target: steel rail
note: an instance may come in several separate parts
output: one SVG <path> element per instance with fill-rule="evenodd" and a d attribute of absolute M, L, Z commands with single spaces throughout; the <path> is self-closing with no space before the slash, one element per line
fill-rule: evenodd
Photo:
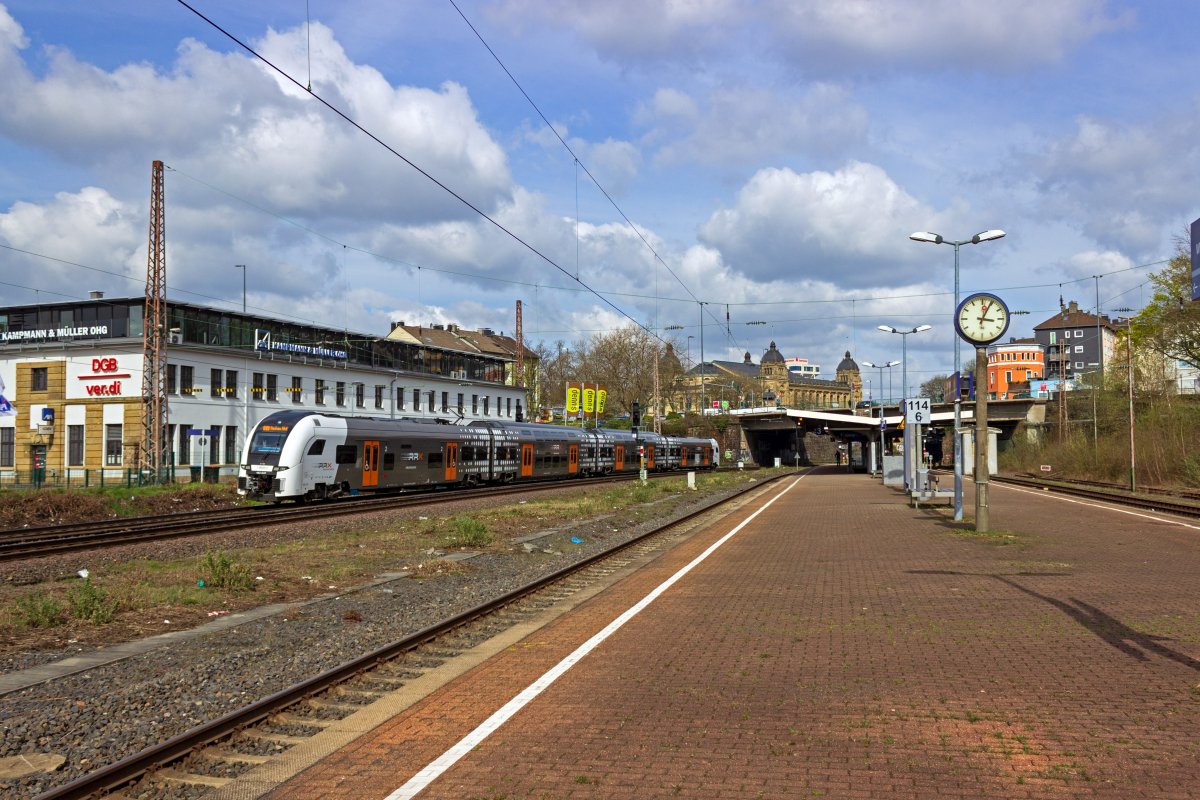
<path fill-rule="evenodd" d="M 154 770 L 180 759 L 196 749 L 222 739 L 269 716 L 401 655 L 614 555 L 775 481 L 794 476 L 794 472 L 770 477 L 712 505 L 696 510 L 623 543 L 542 577 L 505 594 L 333 668 L 114 763 L 36 796 L 33 800 L 82 800 L 102 792 L 110 792 Z"/>
<path fill-rule="evenodd" d="M 473 489 L 434 490 L 401 493 L 382 497 L 357 498 L 285 508 L 257 507 L 183 513 L 179 515 L 161 515 L 38 528 L 14 529 L 0 532 L 0 561 L 35 558 L 104 547 L 288 523 L 295 520 L 308 520 L 423 506 L 451 500 L 464 500 L 636 480 L 636 473 L 569 480 L 545 480 Z M 683 472 L 665 472 L 651 475 L 656 479 L 681 476 Z"/>
<path fill-rule="evenodd" d="M 1161 495 L 1151 496 L 1105 489 L 1084 485 L 1072 485 L 1058 482 L 1011 476 L 999 476 L 993 475 L 990 479 L 994 482 L 1036 488 L 1055 493 L 1097 500 L 1149 510 L 1158 511 L 1193 517 L 1200 517 L 1200 503 L 1169 499 Z"/>

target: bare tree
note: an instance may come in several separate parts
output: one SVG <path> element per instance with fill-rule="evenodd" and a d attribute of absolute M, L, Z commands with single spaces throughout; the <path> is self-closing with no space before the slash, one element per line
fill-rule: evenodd
<path fill-rule="evenodd" d="M 643 413 L 648 414 L 652 411 L 648 404 L 652 401 L 655 359 L 659 359 L 660 375 L 660 391 L 664 391 L 675 375 L 662 375 L 662 369 L 674 370 L 670 359 L 663 360 L 665 349 L 660 341 L 645 330 L 634 326 L 628 326 L 606 333 L 597 333 L 579 347 L 579 369 L 578 380 L 606 385 L 608 389 L 607 411 L 630 412 L 635 399 L 642 403 Z"/>

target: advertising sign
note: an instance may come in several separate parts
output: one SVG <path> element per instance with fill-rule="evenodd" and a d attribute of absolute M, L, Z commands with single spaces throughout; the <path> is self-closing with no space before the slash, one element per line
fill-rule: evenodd
<path fill-rule="evenodd" d="M 1192 281 L 1192 300 L 1200 300 L 1200 218 L 1191 223 L 1190 230 L 1191 275 Z"/>
<path fill-rule="evenodd" d="M 565 409 L 568 415 L 574 415 L 579 412 L 581 404 L 582 385 L 580 383 L 569 381 L 566 386 L 566 396 Z"/>
<path fill-rule="evenodd" d="M 595 412 L 596 407 L 595 403 L 596 397 L 596 391 L 594 387 L 585 385 L 582 393 L 583 397 L 583 409 L 586 414 L 591 414 Z"/>

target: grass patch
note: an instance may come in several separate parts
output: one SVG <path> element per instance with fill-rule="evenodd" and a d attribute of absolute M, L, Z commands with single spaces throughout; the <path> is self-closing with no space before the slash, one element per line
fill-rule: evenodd
<path fill-rule="evenodd" d="M 120 605 L 119 601 L 110 598 L 104 589 L 95 585 L 88 576 L 77 586 L 68 589 L 67 598 L 70 609 L 71 616 L 80 620 L 96 624 L 107 624 L 113 621 Z"/>
<path fill-rule="evenodd" d="M 62 625 L 65 621 L 65 609 L 62 603 L 56 598 L 43 591 L 35 591 L 16 598 L 16 618 L 21 626 L 32 628 L 50 628 Z"/>
<path fill-rule="evenodd" d="M 450 519 L 449 524 L 452 532 L 447 541 L 448 547 L 485 547 L 491 543 L 493 537 L 489 534 L 487 525 L 482 521 L 472 516 L 461 516 Z"/>
<path fill-rule="evenodd" d="M 254 590 L 254 583 L 250 568 L 247 564 L 241 563 L 220 551 L 211 551 L 205 554 L 203 564 L 203 585 L 209 587 L 228 590 L 236 592 Z"/>

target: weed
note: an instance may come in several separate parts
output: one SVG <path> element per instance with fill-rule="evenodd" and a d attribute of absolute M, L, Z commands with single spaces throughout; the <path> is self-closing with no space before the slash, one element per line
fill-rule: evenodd
<path fill-rule="evenodd" d="M 84 579 L 80 584 L 69 589 L 67 596 L 71 614 L 75 618 L 97 624 L 106 624 L 112 622 L 120 605 L 118 600 L 109 598 L 107 592 L 102 588 L 92 583 L 90 577 Z"/>
<path fill-rule="evenodd" d="M 254 590 L 254 582 L 247 565 L 239 563 L 220 551 L 209 551 L 205 556 L 203 565 L 205 585 L 214 588 L 227 589 L 233 591 Z"/>
<path fill-rule="evenodd" d="M 580 775 L 575 778 L 575 783 L 583 785 L 587 785 L 593 783 L 586 775 Z"/>
<path fill-rule="evenodd" d="M 450 526 L 454 530 L 447 540 L 447 546 L 454 547 L 482 547 L 491 543 L 493 537 L 488 533 L 487 524 L 473 517 L 467 516 L 460 516 L 450 519 Z"/>
<path fill-rule="evenodd" d="M 41 591 L 19 597 L 16 602 L 19 620 L 25 627 L 40 628 L 47 628 L 59 626 L 64 623 L 65 609 L 59 600 Z"/>

